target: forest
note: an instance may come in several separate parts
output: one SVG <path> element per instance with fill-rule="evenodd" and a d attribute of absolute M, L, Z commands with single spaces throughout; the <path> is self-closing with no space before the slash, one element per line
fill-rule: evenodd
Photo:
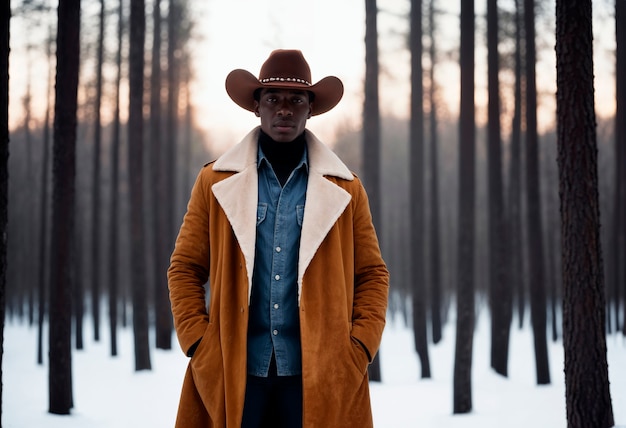
<path fill-rule="evenodd" d="M 615 108 L 611 116 L 598 116 L 594 90 L 594 24 L 591 0 L 557 1 L 554 9 L 533 0 L 484 0 L 484 14 L 472 0 L 460 2 L 458 10 L 441 0 L 405 0 L 403 13 L 392 15 L 384 1 L 364 0 L 362 106 L 357 123 L 337 127 L 329 145 L 365 182 L 374 221 L 391 277 L 388 318 L 399 319 L 411 328 L 422 378 L 430 378 L 429 348 L 440 341 L 445 325 L 456 322 L 453 413 L 472 411 L 472 336 L 477 311 L 487 309 L 491 325 L 491 368 L 507 378 L 511 329 L 532 326 L 537 384 L 550 384 L 547 342 L 564 342 L 568 427 L 612 427 L 613 415 L 606 359 L 606 336 L 626 333 L 626 1 L 592 2 L 611 15 L 613 44 L 609 53 L 614 68 Z M 154 348 L 179 352 L 173 330 L 165 272 L 194 178 L 202 165 L 220 155 L 209 135 L 199 126 L 191 92 L 200 75 L 193 61 L 201 20 L 189 0 L 15 0 L 2 5 L 1 63 L 0 216 L 1 238 L 0 319 L 26 323 L 38 329 L 37 363 L 49 366 L 50 413 L 69 414 L 72 406 L 71 353 L 84 347 L 85 328 L 97 339 L 107 334 L 115 357 L 119 328 L 133 329 L 135 371 L 151 370 L 151 353 Z M 386 93 L 385 68 L 380 66 L 390 40 L 395 40 L 411 65 L 405 86 L 410 99 L 404 116 L 382 113 L 380 98 Z M 13 56 L 38 59 L 22 93 L 10 92 L 9 62 Z M 538 91 L 537 62 L 547 52 L 556 56 L 556 94 Z M 459 91 L 455 106 L 446 105 L 439 68 L 458 67 Z M 452 43 L 444 38 L 439 23 L 452 17 L 460 37 Z M 15 22 L 34 29 L 25 40 L 10 37 Z M 552 125 L 540 128 L 547 97 L 554 106 Z M 397 31 L 379 31 L 377 19 L 401 21 Z M 370 381 L 381 381 L 379 356 L 370 366 Z M 477 77 L 477 53 L 485 53 L 486 76 Z M 9 94 L 20 106 L 9 110 Z M 46 93 L 32 94 L 43 83 Z M 476 94 L 487 95 L 482 106 Z"/>

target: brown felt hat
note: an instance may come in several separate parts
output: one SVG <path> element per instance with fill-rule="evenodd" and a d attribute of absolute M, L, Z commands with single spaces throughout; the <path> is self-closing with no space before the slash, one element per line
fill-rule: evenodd
<path fill-rule="evenodd" d="M 343 95 L 343 85 L 340 79 L 334 76 L 325 77 L 313 85 L 309 66 L 300 50 L 274 50 L 262 66 L 258 78 L 246 70 L 238 69 L 231 71 L 227 76 L 225 84 L 227 93 L 236 104 L 249 111 L 254 111 L 254 92 L 261 88 L 271 88 L 305 90 L 313 93 L 315 98 L 312 104 L 312 115 L 318 115 L 329 111 L 339 102 Z"/>

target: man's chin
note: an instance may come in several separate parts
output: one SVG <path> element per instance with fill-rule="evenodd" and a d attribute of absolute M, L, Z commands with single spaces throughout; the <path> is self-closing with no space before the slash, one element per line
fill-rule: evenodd
<path fill-rule="evenodd" d="M 270 136 L 274 141 L 279 142 L 290 142 L 294 140 L 297 136 L 295 132 L 294 132 L 292 128 L 288 130 L 282 131 L 278 130 L 274 130 L 274 131 Z"/>

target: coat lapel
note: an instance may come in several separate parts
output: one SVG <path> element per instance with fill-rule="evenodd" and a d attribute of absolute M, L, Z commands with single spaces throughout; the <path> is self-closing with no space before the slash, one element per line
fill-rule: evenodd
<path fill-rule="evenodd" d="M 333 225 L 346 208 L 351 198 L 350 194 L 327 179 L 326 176 L 333 176 L 352 181 L 354 176 L 338 157 L 311 133 L 306 130 L 309 171 L 305 209 L 301 233 L 298 273 L 298 296 L 300 296 L 303 276 L 317 250 Z M 256 219 L 258 195 L 257 146 L 259 127 L 252 131 L 238 144 L 221 156 L 212 166 L 215 171 L 234 172 L 231 176 L 213 185 L 212 190 L 218 202 L 227 216 L 245 259 L 248 276 L 248 297 L 250 298 L 255 251 L 256 229 Z"/>
<path fill-rule="evenodd" d="M 257 151 L 258 128 L 251 132 L 238 144 L 221 156 L 213 165 L 214 171 L 234 172 L 234 174 L 212 186 L 212 190 L 218 202 L 226 214 L 244 256 L 248 278 L 248 300 L 250 296 L 252 283 L 252 275 L 254 264 L 256 233 L 256 223 L 258 192 Z"/>
<path fill-rule="evenodd" d="M 305 209 L 301 233 L 298 273 L 298 300 L 301 296 L 302 280 L 306 270 L 322 242 L 336 221 L 343 212 L 351 199 L 350 194 L 327 179 L 327 175 L 338 177 L 349 181 L 353 180 L 353 175 L 338 157 L 311 133 L 307 131 L 307 144 L 309 167 L 309 173 Z"/>

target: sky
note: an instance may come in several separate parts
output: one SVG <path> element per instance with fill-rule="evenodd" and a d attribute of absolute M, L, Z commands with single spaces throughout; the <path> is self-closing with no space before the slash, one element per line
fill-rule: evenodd
<path fill-rule="evenodd" d="M 524 329 L 512 328 L 511 332 L 508 379 L 496 374 L 489 367 L 489 319 L 486 311 L 479 308 L 473 347 L 472 390 L 473 411 L 462 415 L 453 415 L 452 390 L 455 342 L 454 319 L 450 319 L 443 331 L 443 341 L 429 347 L 432 379 L 420 379 L 419 361 L 415 352 L 412 333 L 399 319 L 388 318 L 380 350 L 382 383 L 371 383 L 371 398 L 375 428 L 567 428 L 562 341 L 548 343 L 551 384 L 536 386 L 532 333 L 527 323 Z M 181 386 L 188 359 L 178 347 L 175 340 L 172 351 L 152 350 L 151 357 L 153 371 L 134 372 L 133 341 L 131 327 L 119 331 L 118 358 L 109 358 L 108 334 L 101 334 L 102 340 L 96 344 L 90 336 L 92 328 L 85 328 L 85 350 L 74 352 L 72 358 L 74 406 L 69 417 L 48 414 L 48 378 L 47 359 L 42 367 L 36 364 L 37 329 L 7 319 L 4 342 L 2 421 L 3 428 L 126 428 L 145 427 L 166 428 L 174 425 Z M 620 333 L 607 336 L 607 355 L 612 403 L 616 427 L 626 428 L 626 340 Z"/>
<path fill-rule="evenodd" d="M 345 89 L 344 99 L 331 112 L 312 118 L 308 123 L 309 128 L 325 141 L 333 138 L 337 128 L 360 128 L 363 100 L 365 9 L 363 0 L 228 0 L 208 0 L 189 3 L 196 22 L 195 34 L 199 37 L 190 47 L 196 77 L 191 93 L 195 111 L 195 123 L 218 148 L 227 147 L 240 140 L 259 121 L 254 115 L 240 108 L 229 99 L 224 88 L 225 77 L 232 69 L 243 68 L 256 75 L 272 49 L 283 48 L 302 50 L 310 65 L 314 83 L 328 75 L 335 75 L 343 81 Z M 380 78 L 380 104 L 382 114 L 406 118 L 409 111 L 409 54 L 406 48 L 405 39 L 410 2 L 406 0 L 378 0 L 378 15 Z M 18 15 L 12 18 L 12 39 L 10 109 L 10 126 L 14 127 L 23 122 L 22 100 L 25 92 L 26 77 L 30 75 L 33 95 L 33 115 L 39 122 L 43 116 L 42 101 L 46 91 L 45 72 L 47 65 L 39 53 L 46 26 L 35 26 L 30 19 Z M 597 0 L 593 2 L 594 12 L 596 110 L 599 116 L 613 115 L 614 110 L 614 21 L 612 17 L 613 1 Z M 446 104 L 444 114 L 457 115 L 459 100 L 459 73 L 455 59 L 458 47 L 458 16 L 460 1 L 438 0 L 438 7 L 446 12 L 438 16 L 436 42 L 441 55 L 436 74 L 440 95 Z M 553 123 L 555 111 L 554 4 L 552 0 L 539 3 L 545 10 L 544 17 L 537 20 L 538 47 L 537 80 L 540 95 L 538 117 L 539 127 L 544 128 Z M 476 16 L 476 88 L 477 122 L 482 121 L 486 111 L 486 99 L 485 0 L 475 2 Z M 88 28 L 96 26 L 97 3 L 83 1 L 82 25 Z M 503 118 L 511 114 L 506 100 L 510 100 L 510 90 L 504 85 L 508 77 L 502 76 Z M 115 19 L 110 18 L 107 36 L 114 37 Z M 499 0 L 500 7 L 510 9 L 513 0 Z M 113 73 L 110 69 L 105 75 L 105 85 L 111 85 Z M 28 42 L 40 48 L 28 53 L 25 48 Z M 105 105 L 103 116 L 107 120 L 112 110 Z M 88 73 L 94 65 L 87 61 L 83 66 Z M 111 40 L 107 46 L 110 56 L 115 45 Z M 147 0 L 147 16 L 150 21 L 151 2 Z M 149 36 L 145 44 L 148 50 L 151 42 Z M 94 55 L 86 49 L 82 55 Z M 127 92 L 123 92 L 123 104 L 127 98 Z M 109 8 L 114 9 L 114 3 L 108 2 Z M 505 134 L 509 124 L 503 123 Z"/>

